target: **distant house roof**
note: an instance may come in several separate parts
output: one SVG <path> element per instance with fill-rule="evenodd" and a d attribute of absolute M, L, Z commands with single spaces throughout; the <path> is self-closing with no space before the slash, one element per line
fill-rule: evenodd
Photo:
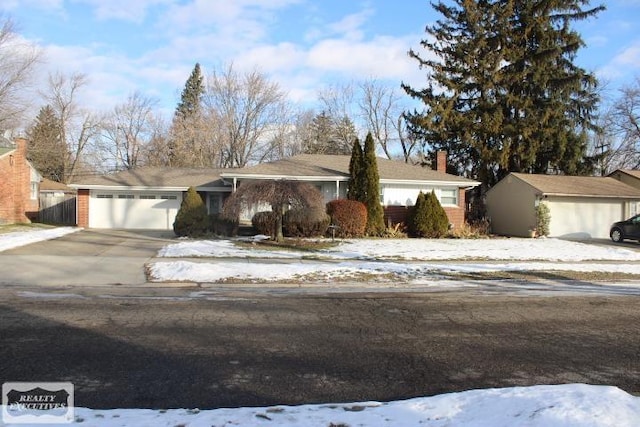
<path fill-rule="evenodd" d="M 40 192 L 75 192 L 75 190 L 62 183 L 51 180 L 47 178 L 43 178 L 40 184 Z"/>
<path fill-rule="evenodd" d="M 0 156 L 1 156 L 11 151 L 15 150 L 16 146 L 15 145 L 12 141 L 1 135 L 0 136 Z"/>
<path fill-rule="evenodd" d="M 640 180 L 640 170 L 623 169 L 619 169 L 609 174 L 609 176 L 613 176 L 615 174 L 620 173 L 625 174 L 638 179 Z"/>
<path fill-rule="evenodd" d="M 609 177 L 574 176 L 554 175 L 548 175 L 517 173 L 511 173 L 511 175 L 516 177 L 527 183 L 544 195 L 594 197 L 640 199 L 640 190 L 623 183 L 613 178 Z"/>
<path fill-rule="evenodd" d="M 265 179 L 287 179 L 314 180 L 320 179 L 347 181 L 349 177 L 349 171 L 350 155 L 329 155 L 303 154 L 271 162 L 232 170 L 225 170 L 220 174 L 224 178 Z M 413 165 L 398 161 L 381 158 L 376 158 L 381 182 L 430 182 L 447 183 L 460 186 L 471 187 L 478 185 L 476 181 L 454 175 L 436 171 L 429 168 Z"/>
<path fill-rule="evenodd" d="M 184 191 L 191 186 L 201 189 L 221 189 L 230 186 L 221 179 L 220 174 L 223 169 L 207 168 L 179 168 L 157 167 L 141 167 L 135 169 L 127 170 L 108 175 L 85 177 L 78 178 L 69 186 L 73 188 L 88 189 L 114 189 L 125 188 L 129 189 L 164 190 Z"/>

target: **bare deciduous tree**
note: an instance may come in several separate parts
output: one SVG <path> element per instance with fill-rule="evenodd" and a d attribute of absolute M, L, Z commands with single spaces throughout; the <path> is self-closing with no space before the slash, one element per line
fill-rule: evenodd
<path fill-rule="evenodd" d="M 93 113 L 80 107 L 77 97 L 78 93 L 87 82 L 87 77 L 81 73 L 66 75 L 59 73 L 49 75 L 47 91 L 41 94 L 54 111 L 60 122 L 60 135 L 67 147 L 67 154 L 65 164 L 64 183 L 72 182 L 83 163 L 82 157 L 89 144 L 99 135 L 101 124 L 97 116 Z"/>
<path fill-rule="evenodd" d="M 16 32 L 15 26 L 11 19 L 0 16 L 0 129 L 10 129 L 18 126 L 21 122 L 23 114 L 29 105 L 29 101 L 24 95 L 32 80 L 34 68 L 38 61 L 40 56 L 39 50 L 21 39 Z"/>
<path fill-rule="evenodd" d="M 632 169 L 636 169 L 640 168 L 640 77 L 637 77 L 633 84 L 623 87 L 620 91 L 620 96 L 613 106 L 608 115 L 608 122 L 606 127 L 615 137 L 613 144 L 610 148 L 609 165 L 609 169 L 623 168 Z"/>
<path fill-rule="evenodd" d="M 376 143 L 382 150 L 387 158 L 391 159 L 398 156 L 394 152 L 398 143 L 404 161 L 409 162 L 415 149 L 417 140 L 411 136 L 407 129 L 400 101 L 400 97 L 394 89 L 373 79 L 362 82 L 359 87 L 360 91 L 359 106 L 361 115 Z"/>
<path fill-rule="evenodd" d="M 337 123 L 346 118 L 357 120 L 356 126 L 361 134 L 371 132 L 375 142 L 387 158 L 391 159 L 401 156 L 405 162 L 410 162 L 416 149 L 417 141 L 410 133 L 406 126 L 401 98 L 394 89 L 375 79 L 370 79 L 355 83 L 330 86 L 320 91 L 318 96 L 325 112 L 330 117 Z M 341 136 L 349 151 L 354 139 L 347 127 L 337 128 L 345 130 Z"/>
<path fill-rule="evenodd" d="M 222 72 L 213 71 L 207 81 L 203 98 L 205 109 L 204 113 L 209 121 L 216 124 L 216 141 L 220 154 L 219 167 L 243 167 L 253 160 L 258 162 L 270 145 L 274 125 L 285 122 L 283 115 L 287 110 L 285 106 L 285 95 L 277 83 L 270 82 L 265 75 L 255 70 L 244 74 L 237 72 L 231 65 Z"/>
<path fill-rule="evenodd" d="M 248 181 L 241 184 L 238 188 L 225 202 L 223 209 L 223 215 L 230 219 L 237 219 L 243 209 L 247 209 L 264 204 L 269 204 L 276 216 L 276 223 L 275 238 L 278 242 L 283 240 L 283 217 L 286 209 L 298 209 L 307 208 L 312 212 L 323 213 L 324 198 L 320 191 L 311 184 L 298 181 L 275 180 L 267 181 Z"/>
<path fill-rule="evenodd" d="M 110 153 L 115 162 L 117 169 L 133 169 L 139 165 L 145 146 L 150 143 L 154 135 L 156 121 L 154 111 L 157 101 L 136 91 L 129 95 L 125 102 L 116 106 L 104 121 L 103 128 L 103 137 L 106 143 L 105 149 Z"/>

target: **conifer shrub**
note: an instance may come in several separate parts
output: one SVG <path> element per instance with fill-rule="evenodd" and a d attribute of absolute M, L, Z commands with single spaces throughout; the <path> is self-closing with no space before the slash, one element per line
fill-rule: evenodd
<path fill-rule="evenodd" d="M 284 235 L 291 237 L 312 237 L 323 236 L 326 232 L 331 220 L 330 216 L 321 209 L 315 208 L 303 208 L 299 209 L 293 209 L 289 210 L 284 214 L 283 221 Z"/>
<path fill-rule="evenodd" d="M 197 192 L 194 187 L 189 187 L 181 203 L 180 209 L 177 214 L 173 225 L 174 233 L 180 237 L 200 237 L 206 234 L 209 228 L 209 220 L 206 207 L 201 197 Z"/>
<path fill-rule="evenodd" d="M 361 169 L 362 176 L 361 181 L 364 186 L 364 200 L 360 200 L 365 203 L 367 210 L 367 218 L 366 233 L 370 236 L 380 236 L 385 232 L 384 212 L 380 200 L 380 189 L 379 174 L 375 149 L 375 143 L 370 131 L 365 140 Z"/>
<path fill-rule="evenodd" d="M 449 222 L 446 213 L 437 199 L 433 191 L 425 195 L 423 192 L 420 192 L 413 208 L 409 213 L 409 229 L 410 233 L 413 237 L 428 238 L 439 238 L 445 236 L 449 228 Z"/>
<path fill-rule="evenodd" d="M 541 201 L 535 209 L 536 221 L 536 231 L 538 236 L 548 236 L 549 232 L 551 217 L 549 208 L 547 204 Z"/>
<path fill-rule="evenodd" d="M 339 199 L 327 202 L 327 213 L 331 219 L 331 224 L 335 226 L 335 235 L 339 237 L 362 237 L 365 233 L 367 222 L 367 209 L 364 203 L 353 200 Z"/>
<path fill-rule="evenodd" d="M 254 214 L 251 221 L 253 226 L 257 233 L 269 236 L 273 238 L 275 237 L 275 229 L 276 225 L 277 217 L 276 213 L 272 211 L 261 211 Z"/>

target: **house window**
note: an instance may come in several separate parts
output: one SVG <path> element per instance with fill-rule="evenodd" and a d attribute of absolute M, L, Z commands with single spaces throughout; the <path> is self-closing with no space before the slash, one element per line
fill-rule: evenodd
<path fill-rule="evenodd" d="M 97 193 L 96 198 L 101 199 L 112 199 L 113 197 L 113 195 L 111 194 L 98 194 Z"/>
<path fill-rule="evenodd" d="M 177 198 L 177 196 L 173 195 L 162 195 L 159 197 L 163 200 L 176 200 Z"/>
<path fill-rule="evenodd" d="M 441 189 L 440 192 L 440 203 L 443 205 L 457 205 L 458 203 L 458 192 L 457 188 L 453 188 L 455 189 Z"/>
<path fill-rule="evenodd" d="M 38 199 L 38 182 L 31 182 L 30 189 L 30 196 L 32 200 L 34 200 Z"/>
<path fill-rule="evenodd" d="M 134 195 L 130 194 L 119 194 L 118 197 L 120 199 L 134 199 Z"/>
<path fill-rule="evenodd" d="M 152 200 L 156 199 L 156 196 L 154 195 L 141 195 L 140 194 L 139 199 L 148 200 Z"/>

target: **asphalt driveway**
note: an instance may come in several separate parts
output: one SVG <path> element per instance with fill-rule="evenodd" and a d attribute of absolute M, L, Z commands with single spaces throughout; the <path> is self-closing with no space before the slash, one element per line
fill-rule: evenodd
<path fill-rule="evenodd" d="M 145 263 L 157 254 L 158 250 L 173 240 L 173 232 L 166 231 L 82 230 L 56 239 L 35 243 L 0 253 L 0 262 L 2 269 L 0 284 L 17 285 L 64 286 L 140 285 L 146 283 L 144 268 Z"/>

